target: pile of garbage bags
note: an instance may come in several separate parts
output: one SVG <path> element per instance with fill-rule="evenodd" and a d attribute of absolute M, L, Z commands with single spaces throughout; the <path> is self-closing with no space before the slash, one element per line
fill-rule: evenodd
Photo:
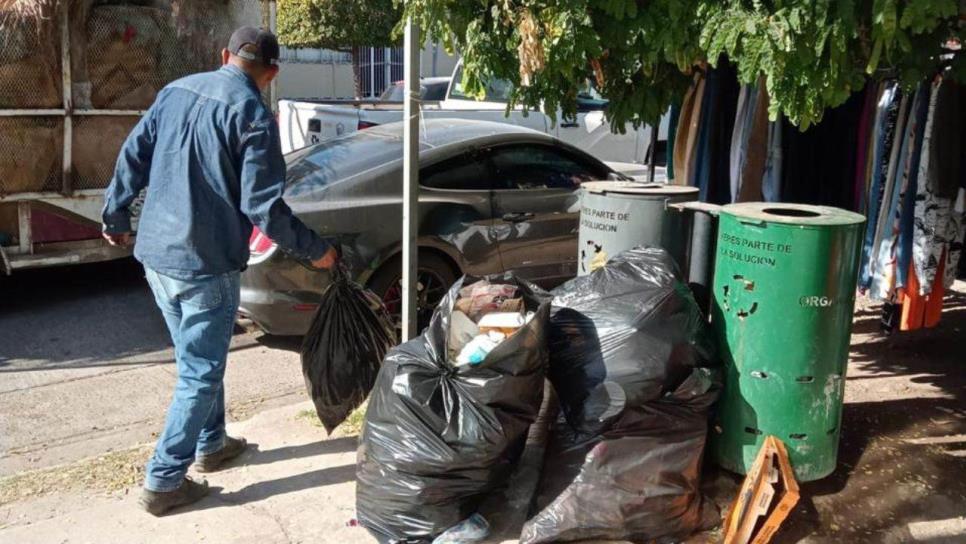
<path fill-rule="evenodd" d="M 676 541 L 717 522 L 717 512 L 712 509 L 705 513 L 699 486 L 709 411 L 720 390 L 720 374 L 710 366 L 715 360 L 715 348 L 705 320 L 686 285 L 679 279 L 671 256 L 659 248 L 634 249 L 616 257 L 595 273 L 572 280 L 556 290 L 551 321 L 549 378 L 559 397 L 561 416 L 553 426 L 535 502 L 535 513 L 523 527 L 521 544 L 597 539 L 645 541 L 663 540 Z"/>
<path fill-rule="evenodd" d="M 523 451 L 527 432 L 540 410 L 548 358 L 547 337 L 551 298 L 537 287 L 508 274 L 476 287 L 481 294 L 491 283 L 506 286 L 508 298 L 521 298 L 522 312 L 533 315 L 474 364 L 457 364 L 450 353 L 450 334 L 453 329 L 453 316 L 466 313 L 454 309 L 465 300 L 460 291 L 478 282 L 468 277 L 458 282 L 444 298 L 423 335 L 393 349 L 385 359 L 369 401 L 358 454 L 357 481 L 357 513 L 359 522 L 382 542 L 425 542 L 472 516 L 487 495 L 504 483 Z M 502 308 L 506 300 L 489 300 L 490 309 Z M 484 317 L 468 308 L 473 317 Z M 462 291 L 473 298 L 474 290 Z"/>
<path fill-rule="evenodd" d="M 551 426 L 542 474 L 520 542 L 527 544 L 599 538 L 668 541 L 681 538 L 715 523 L 718 516 L 705 507 L 698 487 L 709 412 L 721 386 L 712 339 L 700 310 L 667 252 L 653 247 L 627 251 L 593 274 L 570 281 L 549 294 L 511 274 L 483 279 L 465 278 L 455 285 L 435 313 L 424 335 L 392 350 L 385 359 L 372 392 L 359 449 L 357 473 L 357 510 L 359 522 L 382 542 L 427 543 L 450 529 L 481 525 L 477 511 L 485 497 L 504 486 L 521 455 L 528 430 L 539 412 L 546 377 L 559 398 L 560 416 Z"/>

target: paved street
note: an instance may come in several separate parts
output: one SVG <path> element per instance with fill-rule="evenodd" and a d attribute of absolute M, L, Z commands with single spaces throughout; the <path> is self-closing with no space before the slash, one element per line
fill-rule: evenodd
<path fill-rule="evenodd" d="M 132 260 L 118 262 L 23 272 L 0 280 L 0 475 L 60 464 L 151 441 L 161 424 L 175 378 L 173 355 L 165 326 L 146 285 L 140 265 Z M 233 341 L 227 374 L 227 395 L 231 418 L 242 419 L 260 408 L 294 403 L 306 399 L 295 342 L 248 333 L 238 327 Z"/>

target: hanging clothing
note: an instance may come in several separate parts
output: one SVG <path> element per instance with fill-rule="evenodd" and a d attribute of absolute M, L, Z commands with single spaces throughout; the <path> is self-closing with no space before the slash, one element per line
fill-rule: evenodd
<path fill-rule="evenodd" d="M 875 127 L 875 143 L 873 151 L 872 167 L 868 197 L 866 233 L 864 238 L 858 285 L 861 290 L 868 290 L 872 280 L 874 240 L 877 226 L 876 222 L 882 201 L 882 196 L 886 179 L 901 99 L 901 93 L 897 82 L 889 82 L 884 88 L 878 102 Z"/>
<path fill-rule="evenodd" d="M 699 188 L 699 199 L 707 202 L 707 188 L 710 177 L 710 154 L 708 150 L 710 143 L 711 124 L 709 121 L 716 108 L 715 96 L 717 91 L 719 77 L 717 71 L 709 69 L 706 74 L 701 105 L 699 112 L 699 122 L 697 128 L 696 141 L 692 156 L 690 157 L 689 170 L 690 185 L 694 186 Z"/>
<path fill-rule="evenodd" d="M 940 322 L 944 295 L 944 288 L 941 281 L 930 289 L 931 293 L 923 295 L 921 285 L 914 269 L 908 271 L 909 283 L 908 288 L 902 290 L 899 297 L 902 305 L 902 313 L 900 323 L 900 330 L 907 331 L 934 327 Z M 945 264 L 940 260 L 940 275 Z"/>
<path fill-rule="evenodd" d="M 739 94 L 736 110 L 736 115 L 731 142 L 729 172 L 731 196 L 730 202 L 737 202 L 741 181 L 741 174 L 744 164 L 748 141 L 747 137 L 750 132 L 750 127 L 757 97 L 757 87 L 742 85 Z"/>
<path fill-rule="evenodd" d="M 738 97 L 741 87 L 738 79 L 736 67 L 723 60 L 716 69 L 719 73 L 719 79 L 716 115 L 710 122 L 712 123 L 710 155 L 709 160 L 711 165 L 707 197 L 709 202 L 717 204 L 727 204 L 732 201 L 731 196 L 729 177 L 729 152 L 731 139 L 734 129 Z"/>
<path fill-rule="evenodd" d="M 673 151 L 673 161 L 675 166 L 674 183 L 678 185 L 693 185 L 692 178 L 693 171 L 692 162 L 700 119 L 700 112 L 704 91 L 705 76 L 703 72 L 697 72 L 682 102 Z"/>
<path fill-rule="evenodd" d="M 911 122 L 915 125 L 912 146 L 906 171 L 907 183 L 901 196 L 896 257 L 896 288 L 905 288 L 908 282 L 908 273 L 911 263 L 915 212 L 915 201 L 919 190 L 918 175 L 928 114 L 930 87 L 924 82 L 919 87 L 916 92 L 917 99 L 912 112 L 913 117 Z"/>
<path fill-rule="evenodd" d="M 895 281 L 895 269 L 894 246 L 889 242 L 894 234 L 894 218 L 899 199 L 900 183 L 900 173 L 904 168 L 908 143 L 907 122 L 911 99 L 908 95 L 904 95 L 901 100 L 896 128 L 896 137 L 892 147 L 887 175 L 882 193 L 882 203 L 876 219 L 876 228 L 873 241 L 870 269 L 872 280 L 869 293 L 874 300 L 891 300 Z"/>
<path fill-rule="evenodd" d="M 944 137 L 935 131 L 937 117 L 936 112 L 945 110 L 940 105 L 940 98 L 947 99 L 951 94 L 940 92 L 941 88 L 949 83 L 942 78 L 938 78 L 932 84 L 927 124 L 923 144 L 923 154 L 920 160 L 919 179 L 922 188 L 916 198 L 913 243 L 913 262 L 920 284 L 920 293 L 925 295 L 930 293 L 939 268 L 947 256 L 947 250 L 961 240 L 963 220 L 962 214 L 955 212 L 956 201 L 952 198 L 945 197 L 941 194 L 945 186 L 938 178 L 942 172 L 937 163 L 935 153 L 936 148 L 932 143 L 933 138 Z M 958 259 L 959 250 L 953 247 L 948 257 Z"/>
<path fill-rule="evenodd" d="M 856 92 L 841 105 L 825 112 L 822 121 L 803 132 L 786 121 L 783 127 L 783 201 L 833 206 L 848 209 L 852 209 L 854 172 L 856 159 L 857 133 L 856 129 L 864 100 L 864 93 Z"/>
<path fill-rule="evenodd" d="M 947 248 L 946 260 L 944 264 L 945 274 L 943 280 L 943 286 L 948 289 L 955 282 L 962 258 L 964 239 L 966 236 L 966 189 L 960 188 L 953 208 L 952 229 L 959 234 L 949 244 Z"/>
<path fill-rule="evenodd" d="M 701 112 L 700 132 L 695 161 L 694 183 L 700 190 L 700 200 L 717 204 L 724 204 L 730 202 L 729 164 L 730 142 L 733 131 L 738 97 L 740 89 L 735 68 L 723 60 L 717 67 L 708 70 L 706 80 L 703 106 Z"/>
<path fill-rule="evenodd" d="M 754 94 L 754 103 L 749 115 L 746 132 L 743 136 L 745 140 L 744 150 L 739 175 L 737 194 L 734 195 L 735 201 L 742 202 L 760 201 L 763 197 L 763 184 L 768 156 L 768 143 L 769 130 L 768 111 L 769 101 L 764 79 L 760 79 Z"/>
<path fill-rule="evenodd" d="M 906 141 L 905 126 L 909 110 L 909 96 L 905 93 L 901 98 L 895 129 L 895 136 L 889 154 L 888 164 L 880 193 L 881 199 L 879 210 L 875 217 L 875 228 L 873 240 L 873 256 L 877 256 L 887 228 L 892 228 L 889 220 L 894 213 L 896 198 L 896 175 L 902 155 L 902 149 Z M 876 261 L 871 261 L 871 272 L 875 275 Z"/>
<path fill-rule="evenodd" d="M 677 127 L 681 109 L 680 105 L 676 104 L 671 104 L 668 127 L 668 135 L 666 145 L 666 174 L 668 182 L 673 184 L 675 175 L 674 164 L 674 153 L 677 135 Z"/>
<path fill-rule="evenodd" d="M 767 202 L 782 202 L 782 174 L 783 170 L 782 137 L 782 119 L 775 121 L 768 121 L 767 126 L 766 158 L 762 183 L 762 197 Z"/>
<path fill-rule="evenodd" d="M 870 144 L 874 128 L 876 100 L 882 85 L 870 83 L 865 88 L 865 99 L 860 117 L 858 139 L 853 198 L 855 203 L 853 210 L 859 213 L 863 213 L 865 209 L 866 182 L 869 166 Z"/>
<path fill-rule="evenodd" d="M 939 86 L 934 120 L 936 137 L 930 140 L 930 152 L 933 157 L 935 174 L 929 180 L 935 184 L 932 188 L 937 195 L 946 198 L 956 198 L 959 188 L 963 186 L 966 170 L 963 170 L 963 158 L 966 153 L 966 138 L 963 134 L 966 130 L 966 104 L 962 103 L 961 86 L 952 80 L 946 80 Z"/>

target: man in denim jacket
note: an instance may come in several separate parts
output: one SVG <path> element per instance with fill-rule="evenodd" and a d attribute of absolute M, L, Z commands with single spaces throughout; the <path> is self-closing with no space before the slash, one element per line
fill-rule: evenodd
<path fill-rule="evenodd" d="M 133 254 L 144 265 L 146 276 L 175 344 L 178 380 L 162 434 L 147 468 L 141 504 L 149 512 L 158 516 L 173 508 L 198 501 L 209 492 L 207 482 L 195 482 L 185 476 L 192 461 L 200 472 L 210 472 L 245 451 L 246 441 L 226 436 L 223 376 L 239 299 L 239 275 L 249 258 L 248 243 L 254 225 L 282 247 L 322 269 L 335 265 L 337 250 L 296 218 L 282 198 L 286 172 L 277 125 L 260 94 L 278 74 L 279 46 L 273 33 L 244 26 L 233 33 L 228 48 L 222 51 L 223 67 L 215 72 L 194 75 L 174 82 L 160 91 L 155 102 L 128 137 L 120 153 L 112 182 L 105 193 L 104 236 L 112 245 L 128 245 L 131 239 L 130 205 L 143 189 L 147 190 Z"/>

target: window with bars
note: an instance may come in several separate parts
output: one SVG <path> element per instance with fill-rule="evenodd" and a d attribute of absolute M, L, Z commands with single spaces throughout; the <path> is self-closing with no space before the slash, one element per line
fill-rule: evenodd
<path fill-rule="evenodd" d="M 395 82 L 404 79 L 403 65 L 404 55 L 403 48 L 399 47 L 391 48 L 382 48 L 366 47 L 359 50 L 359 75 L 362 98 L 378 98 L 386 88 Z"/>

